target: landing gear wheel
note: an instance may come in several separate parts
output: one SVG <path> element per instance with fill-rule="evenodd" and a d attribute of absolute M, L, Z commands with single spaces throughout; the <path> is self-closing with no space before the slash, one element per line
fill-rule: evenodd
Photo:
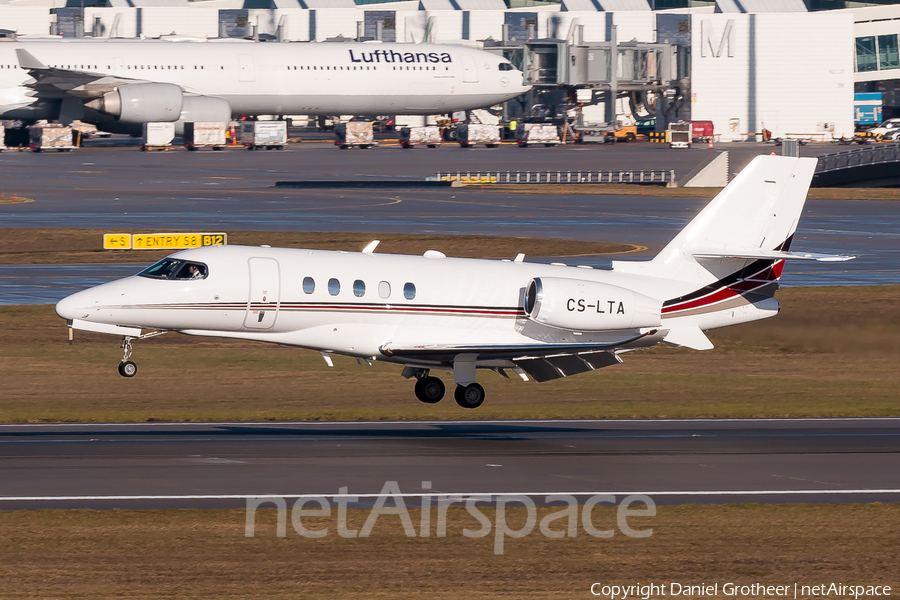
<path fill-rule="evenodd" d="M 485 399 L 485 393 L 483 387 L 475 382 L 466 386 L 458 385 L 455 391 L 455 399 L 458 405 L 462 407 L 471 409 L 480 407 L 483 403 Z"/>
<path fill-rule="evenodd" d="M 135 376 L 137 371 L 137 367 L 135 363 L 131 361 L 122 361 L 118 366 L 118 371 L 121 376 L 128 378 Z"/>
<path fill-rule="evenodd" d="M 440 401 L 443 397 L 445 393 L 445 387 L 443 383 L 439 378 L 433 377 L 426 377 L 417 381 L 415 385 L 415 393 L 417 398 L 421 401 L 428 404 L 434 404 Z"/>

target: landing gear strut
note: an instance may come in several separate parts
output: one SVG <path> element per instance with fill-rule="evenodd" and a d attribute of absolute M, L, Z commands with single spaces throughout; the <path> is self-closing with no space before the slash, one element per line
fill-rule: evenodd
<path fill-rule="evenodd" d="M 465 386 L 459 384 L 455 391 L 455 399 L 458 405 L 462 407 L 471 409 L 480 407 L 483 403 L 485 399 L 485 392 L 483 387 L 475 382 Z"/>
<path fill-rule="evenodd" d="M 121 376 L 129 378 L 135 376 L 137 371 L 137 367 L 135 363 L 129 360 L 133 351 L 131 342 L 133 338 L 129 336 L 124 336 L 120 346 L 123 350 L 123 356 L 122 360 L 118 366 L 118 371 Z"/>
<path fill-rule="evenodd" d="M 145 339 L 167 333 L 164 329 L 163 331 L 154 331 L 138 336 L 124 336 L 120 345 L 123 351 L 123 357 L 117 368 L 120 375 L 127 378 L 134 377 L 137 372 L 137 367 L 135 363 L 130 360 L 133 351 L 132 346 L 132 340 L 141 339 Z"/>
<path fill-rule="evenodd" d="M 442 381 L 438 378 L 429 376 L 427 370 L 421 370 L 417 375 L 417 381 L 415 385 L 415 393 L 417 398 L 424 403 L 433 404 L 437 403 L 442 399 L 445 393 L 445 387 Z"/>

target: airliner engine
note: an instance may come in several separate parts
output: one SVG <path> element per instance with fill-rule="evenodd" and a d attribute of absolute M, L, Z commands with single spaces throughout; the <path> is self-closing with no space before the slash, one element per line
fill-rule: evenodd
<path fill-rule="evenodd" d="M 175 123 L 175 135 L 183 135 L 185 122 L 210 122 L 229 123 L 232 114 L 231 108 L 227 100 L 218 97 L 185 95 L 180 116 Z"/>
<path fill-rule="evenodd" d="M 586 331 L 596 331 L 653 327 L 661 325 L 661 301 L 643 295 L 622 287 L 596 282 L 572 279 L 539 277 L 532 279 L 526 288 L 525 299 L 525 311 L 529 319 L 541 324 L 559 328 Z"/>
<path fill-rule="evenodd" d="M 99 98 L 86 103 L 87 107 L 116 117 L 120 122 L 133 123 L 158 122 L 170 122 L 178 120 L 182 111 L 184 96 L 180 86 L 166 83 L 135 83 L 121 86 Z"/>

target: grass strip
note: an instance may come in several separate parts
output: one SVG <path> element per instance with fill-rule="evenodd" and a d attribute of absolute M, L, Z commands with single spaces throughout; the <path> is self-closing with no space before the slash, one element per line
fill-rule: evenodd
<path fill-rule="evenodd" d="M 382 240 L 377 252 L 419 255 L 430 249 L 437 249 L 451 256 L 469 258 L 511 258 L 521 251 L 531 256 L 565 256 L 627 253 L 642 248 L 631 244 L 595 242 L 562 239 L 459 235 L 339 233 L 335 232 L 271 232 L 227 231 L 229 244 L 329 250 L 360 251 L 373 239 Z M 45 264 L 136 263 L 151 264 L 176 250 L 102 250 L 103 233 L 120 233 L 116 231 L 85 229 L 24 229 L 6 228 L 0 238 L 0 264 Z M 149 231 L 131 231 L 128 233 L 153 233 Z"/>
<path fill-rule="evenodd" d="M 369 537 L 343 538 L 336 534 L 336 509 L 330 517 L 304 517 L 303 525 L 311 529 L 329 527 L 327 536 L 314 540 L 297 535 L 287 518 L 287 537 L 276 537 L 275 510 L 259 509 L 255 537 L 245 537 L 245 510 L 187 510 L 119 511 L 57 510 L 0 512 L 0 573 L 4 598 L 262 598 L 279 599 L 316 598 L 477 599 L 514 598 L 566 599 L 590 596 L 590 584 L 680 583 L 686 585 L 725 583 L 780 585 L 836 583 L 891 586 L 895 595 L 900 579 L 896 563 L 896 542 L 900 529 L 900 504 L 790 505 L 658 506 L 656 516 L 629 517 L 628 525 L 636 529 L 653 528 L 652 536 L 640 539 L 626 537 L 617 529 L 615 508 L 595 506 L 591 522 L 599 529 L 615 529 L 612 539 L 591 537 L 579 526 L 576 537 L 546 538 L 536 531 L 520 539 L 506 538 L 502 555 L 493 554 L 493 534 L 475 539 L 462 536 L 462 529 L 477 530 L 482 526 L 463 507 L 448 509 L 446 537 L 438 538 L 432 523 L 429 537 L 406 538 L 398 516 L 380 516 Z M 512 506 L 506 508 L 506 521 L 512 529 L 524 527 L 525 508 Z M 369 513 L 368 509 L 348 509 L 348 529 L 361 529 Z M 479 508 L 492 524 L 497 523 L 494 508 Z M 538 507 L 537 522 L 559 508 Z M 410 509 L 411 520 L 419 529 L 419 509 Z M 551 524 L 553 530 L 565 530 L 565 519 Z"/>
<path fill-rule="evenodd" d="M 123 379 L 115 370 L 121 356 L 117 337 L 76 331 L 74 345 L 66 342 L 66 327 L 49 306 L 0 306 L 0 422 L 127 422 L 160 421 L 551 418 L 796 417 L 900 415 L 900 320 L 900 286 L 786 288 L 777 293 L 784 309 L 776 318 L 709 332 L 716 349 L 701 352 L 680 348 L 660 347 L 624 355 L 624 364 L 542 384 L 505 379 L 488 371 L 478 373 L 488 395 L 485 405 L 474 411 L 459 408 L 449 396 L 437 405 L 425 405 L 415 400 L 412 383 L 399 377 L 400 366 L 376 362 L 372 367 L 358 364 L 353 358 L 335 356 L 335 368 L 328 368 L 316 352 L 272 345 L 169 334 L 135 343 L 135 358 L 140 370 L 134 379 Z M 436 372 L 449 386 L 453 386 L 449 372 Z"/>

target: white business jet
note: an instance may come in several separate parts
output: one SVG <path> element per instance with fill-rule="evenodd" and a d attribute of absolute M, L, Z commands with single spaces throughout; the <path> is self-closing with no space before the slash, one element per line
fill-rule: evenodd
<path fill-rule="evenodd" d="M 476 369 L 490 369 L 504 376 L 508 370 L 540 382 L 616 365 L 624 353 L 662 343 L 702 350 L 713 348 L 704 330 L 776 316 L 780 305 L 774 297 L 785 260 L 840 261 L 854 257 L 790 253 L 790 248 L 817 159 L 763 156 L 758 157 L 702 210 L 651 262 L 614 262 L 611 271 L 528 263 L 521 260 L 485 260 L 450 258 L 434 250 L 420 256 L 378 255 L 375 241 L 360 253 L 236 246 L 209 247 L 178 252 L 133 276 L 70 295 L 55 307 L 71 328 L 123 336 L 124 355 L 118 371 L 128 378 L 137 372 L 131 356 L 131 342 L 167 332 L 268 342 L 319 350 L 330 366 L 332 353 L 352 356 L 361 361 L 387 361 L 403 365 L 403 377 L 416 377 L 415 395 L 426 404 L 441 401 L 446 387 L 433 371 L 452 370 L 457 404 L 472 409 L 484 402 L 484 389 L 476 381 Z"/>
<path fill-rule="evenodd" d="M 139 133 L 144 122 L 176 122 L 176 130 L 189 121 L 227 121 L 233 116 L 304 114 L 438 114 L 486 107 L 517 97 L 531 88 L 523 83 L 523 75 L 508 60 L 486 51 L 451 45 L 387 43 L 256 43 L 244 41 L 88 40 L 74 39 L 30 42 L 13 41 L 0 43 L 0 119 L 58 119 L 66 124 L 77 118 L 111 132 Z"/>

